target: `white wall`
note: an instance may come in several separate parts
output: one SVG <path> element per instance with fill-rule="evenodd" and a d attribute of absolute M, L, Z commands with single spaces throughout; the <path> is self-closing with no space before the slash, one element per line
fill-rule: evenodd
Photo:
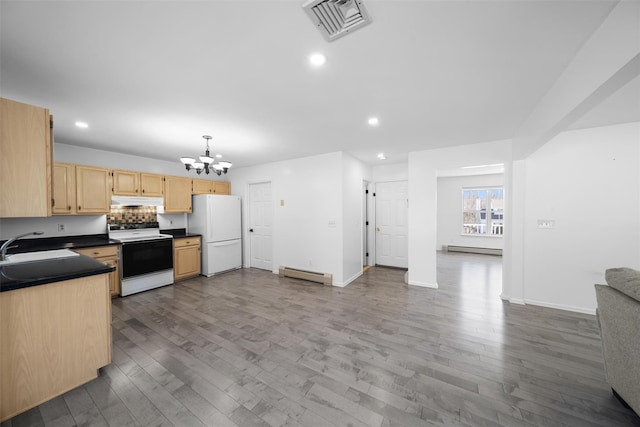
<path fill-rule="evenodd" d="M 279 266 L 284 266 L 332 274 L 334 286 L 344 286 L 362 274 L 362 181 L 370 178 L 370 171 L 364 164 L 350 156 L 340 152 L 235 169 L 230 176 L 233 193 L 243 198 L 243 209 L 244 265 L 249 266 L 250 250 L 248 242 L 247 193 L 251 183 L 271 182 L 273 199 L 273 258 L 272 271 L 277 274 Z"/>
<path fill-rule="evenodd" d="M 371 177 L 370 169 L 360 161 L 343 152 L 342 157 L 343 179 L 342 187 L 343 207 L 343 271 L 342 275 L 343 279 L 340 285 L 345 286 L 361 275 L 364 262 L 363 255 L 363 222 L 364 216 L 363 207 L 364 203 L 363 180 L 369 181 Z"/>
<path fill-rule="evenodd" d="M 437 287 L 436 253 L 437 235 L 437 178 L 439 169 L 445 170 L 463 167 L 501 163 L 508 165 L 511 161 L 511 144 L 509 140 L 500 141 L 409 153 L 408 171 L 409 189 L 409 284 L 428 287 Z M 509 215 L 508 204 L 505 208 L 505 216 Z M 510 230 L 505 230 L 506 239 Z"/>
<path fill-rule="evenodd" d="M 284 266 L 334 274 L 334 282 L 342 283 L 342 179 L 341 152 L 327 154 L 272 163 L 251 167 L 235 169 L 230 175 L 233 194 L 241 196 L 243 201 L 243 223 L 244 257 L 245 267 L 249 262 L 250 252 L 247 225 L 247 194 L 249 183 L 271 182 L 274 207 L 273 224 L 273 272 L 277 273 L 279 267 Z"/>
<path fill-rule="evenodd" d="M 486 175 L 479 175 L 452 177 L 438 177 L 437 182 L 437 237 L 436 250 L 442 250 L 443 245 L 454 245 L 498 249 L 503 249 L 503 238 L 494 236 L 462 235 L 462 188 L 500 187 L 504 185 L 504 174 L 488 174 Z"/>
<path fill-rule="evenodd" d="M 604 283 L 604 273 L 607 268 L 622 267 L 640 268 L 640 122 L 620 125 L 565 132 L 555 138 L 526 159 L 525 182 L 526 201 L 524 220 L 524 302 L 591 313 L 596 309 L 594 283 Z M 554 220 L 554 229 L 538 229 L 537 220 Z"/>
<path fill-rule="evenodd" d="M 106 220 L 106 215 L 76 215 L 74 216 L 59 216 L 40 218 L 8 218 L 0 219 L 0 240 L 6 240 L 20 234 L 35 231 L 43 231 L 44 235 L 34 236 L 32 238 L 40 238 L 98 234 L 102 234 L 107 233 Z M 58 231 L 58 224 L 63 224 L 65 229 L 62 233 Z"/>
<path fill-rule="evenodd" d="M 383 164 L 377 165 L 372 168 L 372 181 L 375 182 L 406 181 L 408 178 L 408 163 L 398 163 L 396 164 Z"/>

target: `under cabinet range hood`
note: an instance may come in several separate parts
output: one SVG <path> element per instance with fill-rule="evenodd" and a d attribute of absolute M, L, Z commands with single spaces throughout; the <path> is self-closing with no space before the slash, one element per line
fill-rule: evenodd
<path fill-rule="evenodd" d="M 120 207 L 129 206 L 147 206 L 164 207 L 164 199 L 161 197 L 147 197 L 125 196 L 112 196 L 111 201 L 112 206 L 122 206 Z"/>

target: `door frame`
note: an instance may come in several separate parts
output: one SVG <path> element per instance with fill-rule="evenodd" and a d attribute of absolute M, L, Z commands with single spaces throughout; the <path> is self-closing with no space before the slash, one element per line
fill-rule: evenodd
<path fill-rule="evenodd" d="M 376 220 L 375 211 L 375 199 L 373 196 L 376 186 L 375 182 L 365 180 L 364 182 L 366 185 L 368 192 L 364 194 L 366 201 L 366 214 L 364 220 L 369 222 L 369 227 L 365 226 L 366 234 L 366 248 L 363 249 L 369 254 L 364 265 L 371 266 L 369 267 L 375 266 L 376 253 L 375 238 L 375 224 Z"/>
<path fill-rule="evenodd" d="M 263 179 L 261 180 L 254 180 L 246 183 L 246 196 L 245 200 L 246 208 L 245 210 L 246 214 L 245 223 L 243 227 L 243 233 L 245 237 L 245 258 L 246 260 L 244 268 L 251 268 L 251 256 L 252 252 L 251 245 L 251 233 L 249 232 L 251 221 L 251 186 L 261 184 L 270 184 L 271 192 L 272 229 L 271 248 L 272 260 L 271 273 L 278 274 L 278 268 L 276 264 L 274 253 L 275 231 L 275 205 L 273 197 L 274 193 L 274 182 L 270 179 Z"/>

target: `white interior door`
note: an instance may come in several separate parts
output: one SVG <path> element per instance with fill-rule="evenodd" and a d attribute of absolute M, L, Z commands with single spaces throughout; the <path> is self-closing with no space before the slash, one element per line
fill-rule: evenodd
<path fill-rule="evenodd" d="M 375 191 L 376 223 L 376 264 L 378 265 L 408 268 L 408 210 L 407 181 L 377 183 Z"/>
<path fill-rule="evenodd" d="M 270 181 L 264 183 L 250 184 L 249 193 L 249 221 L 250 267 L 253 267 L 272 271 L 272 234 L 273 206 Z"/>

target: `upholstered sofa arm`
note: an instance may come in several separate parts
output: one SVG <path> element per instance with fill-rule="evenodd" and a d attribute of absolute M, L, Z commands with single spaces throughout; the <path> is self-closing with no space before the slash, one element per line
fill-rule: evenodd
<path fill-rule="evenodd" d="M 600 327 L 607 380 L 609 384 L 626 402 L 635 412 L 640 414 L 640 301 L 635 299 L 611 286 L 595 285 L 598 309 L 597 310 L 598 322 Z"/>

